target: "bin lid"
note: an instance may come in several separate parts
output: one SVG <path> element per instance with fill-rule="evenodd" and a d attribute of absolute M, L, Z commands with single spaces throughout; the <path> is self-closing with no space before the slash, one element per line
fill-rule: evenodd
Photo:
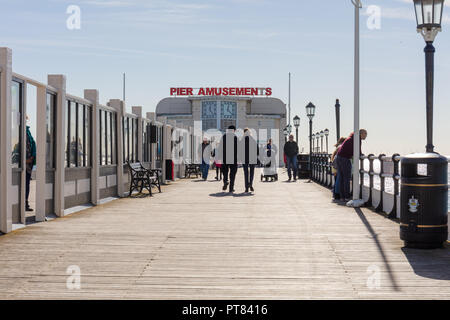
<path fill-rule="evenodd" d="M 447 163 L 448 161 L 447 157 L 441 155 L 437 153 L 413 153 L 415 154 L 410 154 L 403 157 L 402 156 L 401 162 L 404 163 Z"/>

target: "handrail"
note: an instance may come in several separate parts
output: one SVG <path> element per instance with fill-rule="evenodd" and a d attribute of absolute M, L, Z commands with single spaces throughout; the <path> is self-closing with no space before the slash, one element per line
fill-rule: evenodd
<path fill-rule="evenodd" d="M 398 153 L 387 157 L 384 153 L 377 156 L 373 154 L 360 155 L 360 183 L 359 181 L 360 194 L 363 195 L 363 190 L 367 191 L 365 201 L 367 206 L 373 206 L 378 211 L 383 211 L 391 218 L 397 217 L 397 201 L 400 191 L 400 162 L 402 158 Z M 311 161 L 311 173 L 312 179 L 318 183 L 330 188 L 334 187 L 335 181 L 335 177 L 332 173 L 331 155 L 324 153 L 313 153 Z M 387 201 L 387 197 L 391 197 L 392 206 L 389 208 L 385 208 L 385 201 Z M 379 170 L 375 170 L 374 165 L 375 159 L 380 162 Z M 374 182 L 376 176 L 380 179 L 379 187 L 375 187 Z M 386 179 L 392 179 L 393 183 L 387 189 Z M 365 161 L 368 161 L 369 167 L 364 167 Z M 391 169 L 386 173 L 388 163 Z M 377 204 L 375 198 L 379 198 Z"/>

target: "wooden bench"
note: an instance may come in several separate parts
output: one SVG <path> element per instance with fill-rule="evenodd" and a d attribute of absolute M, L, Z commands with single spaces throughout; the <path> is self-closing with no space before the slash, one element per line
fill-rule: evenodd
<path fill-rule="evenodd" d="M 141 162 L 131 163 L 127 160 L 127 165 L 129 169 L 131 179 L 130 182 L 130 187 L 129 196 L 131 196 L 133 191 L 137 190 L 142 194 L 143 188 L 147 189 L 150 195 L 152 195 L 152 190 L 151 190 L 153 186 L 157 187 L 161 194 L 161 169 L 148 169 L 143 166 Z"/>
<path fill-rule="evenodd" d="M 186 178 L 190 178 L 192 176 L 190 175 L 195 175 L 196 178 L 198 178 L 199 174 L 201 177 L 201 172 L 200 165 L 198 164 L 193 164 L 189 161 L 185 161 L 185 174 Z"/>

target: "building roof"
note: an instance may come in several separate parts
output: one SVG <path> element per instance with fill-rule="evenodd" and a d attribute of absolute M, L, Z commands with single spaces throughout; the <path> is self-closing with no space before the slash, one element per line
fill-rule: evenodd
<path fill-rule="evenodd" d="M 279 98 L 265 97 L 255 97 L 251 98 L 245 97 L 233 97 L 233 100 L 246 100 L 251 102 L 250 107 L 249 114 L 270 115 L 280 115 L 284 117 L 286 116 L 286 105 Z M 156 115 L 185 114 L 192 114 L 191 101 L 194 100 L 204 100 L 206 97 L 192 97 L 186 98 L 168 97 L 159 102 L 156 108 Z M 211 97 L 208 99 L 230 99 L 225 97 Z"/>
<path fill-rule="evenodd" d="M 186 98 L 167 97 L 169 98 L 165 98 L 159 102 L 156 108 L 156 113 L 157 115 L 164 114 L 190 114 L 192 113 L 190 101 Z"/>

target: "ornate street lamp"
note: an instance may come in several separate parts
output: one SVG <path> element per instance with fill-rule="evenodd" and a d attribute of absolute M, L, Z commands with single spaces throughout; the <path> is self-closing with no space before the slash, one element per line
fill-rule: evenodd
<path fill-rule="evenodd" d="M 316 136 L 317 141 L 315 142 L 317 143 L 316 146 L 317 146 L 316 149 L 318 154 L 320 150 L 319 144 L 320 134 L 320 132 L 317 132 L 315 136 Z"/>
<path fill-rule="evenodd" d="M 310 140 L 310 144 L 312 140 L 312 150 L 316 150 L 314 149 L 315 147 L 315 143 L 314 145 L 315 140 L 315 136 L 313 133 Z"/>
<path fill-rule="evenodd" d="M 312 156 L 313 148 L 312 146 L 313 140 L 312 125 L 312 121 L 315 115 L 315 109 L 316 109 L 315 105 L 310 102 L 306 107 L 306 112 L 307 116 L 309 119 L 309 129 L 310 135 L 309 133 L 310 143 L 310 156 Z"/>
<path fill-rule="evenodd" d="M 283 130 L 283 134 L 285 138 L 285 142 L 287 142 L 287 137 L 289 134 L 288 129 L 286 126 Z"/>
<path fill-rule="evenodd" d="M 326 139 L 326 151 L 327 155 L 329 154 L 328 143 L 329 130 L 327 129 L 325 129 L 324 132 Z"/>
<path fill-rule="evenodd" d="M 324 131 L 323 130 L 321 131 L 320 132 L 321 143 L 320 152 L 323 153 L 323 143 Z"/>
<path fill-rule="evenodd" d="M 426 58 L 426 96 L 427 136 L 427 142 L 426 151 L 430 153 L 434 152 L 433 139 L 433 93 L 434 71 L 434 57 L 435 49 L 433 45 L 434 39 L 441 30 L 442 15 L 444 4 L 444 0 L 414 0 L 414 4 L 417 23 L 417 32 L 422 34 L 426 43 L 426 46 L 424 50 Z"/>
<path fill-rule="evenodd" d="M 306 112 L 307 116 L 309 119 L 309 137 L 310 147 L 309 164 L 309 168 L 308 166 L 309 172 L 309 176 L 310 178 L 308 182 L 311 182 L 312 172 L 312 163 L 313 145 L 313 141 L 314 139 L 312 131 L 312 121 L 315 115 L 315 109 L 316 109 L 315 105 L 310 102 L 306 107 Z"/>
<path fill-rule="evenodd" d="M 296 128 L 296 139 L 297 143 L 299 142 L 298 138 L 298 134 L 300 123 L 300 117 L 297 115 L 296 115 L 293 120 L 295 128 Z"/>

